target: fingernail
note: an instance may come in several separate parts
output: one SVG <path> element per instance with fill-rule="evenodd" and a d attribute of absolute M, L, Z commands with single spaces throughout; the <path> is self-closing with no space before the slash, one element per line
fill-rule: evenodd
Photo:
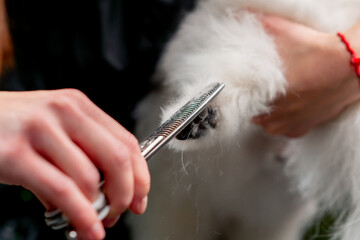
<path fill-rule="evenodd" d="M 116 216 L 118 217 L 108 218 L 104 219 L 103 222 L 103 223 L 106 228 L 110 228 L 114 226 L 117 222 L 119 220 L 120 216 Z"/>
<path fill-rule="evenodd" d="M 144 213 L 147 207 L 148 200 L 148 196 L 146 196 L 140 201 L 139 202 L 137 206 L 137 211 L 142 214 L 143 213 Z"/>
<path fill-rule="evenodd" d="M 92 237 L 91 239 L 104 239 L 105 237 L 105 231 L 102 224 L 100 222 L 96 222 L 98 223 L 94 224 L 91 230 L 91 233 L 90 233 Z"/>

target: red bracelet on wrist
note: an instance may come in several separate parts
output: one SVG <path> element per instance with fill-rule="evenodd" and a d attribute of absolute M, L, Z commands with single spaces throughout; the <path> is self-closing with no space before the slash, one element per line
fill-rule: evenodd
<path fill-rule="evenodd" d="M 337 33 L 337 34 L 340 38 L 344 44 L 345 44 L 348 51 L 351 55 L 351 60 L 350 64 L 352 65 L 359 80 L 360 82 L 360 58 L 358 57 L 356 57 L 356 53 L 354 51 L 351 47 L 349 43 L 346 39 L 344 35 L 341 33 Z"/>

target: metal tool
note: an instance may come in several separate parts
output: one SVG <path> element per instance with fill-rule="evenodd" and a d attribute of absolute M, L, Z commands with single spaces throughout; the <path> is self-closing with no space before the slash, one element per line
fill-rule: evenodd
<path fill-rule="evenodd" d="M 176 112 L 156 130 L 156 131 L 140 144 L 140 149 L 143 156 L 147 161 L 150 158 L 162 147 L 178 134 L 202 112 L 210 101 L 215 98 L 220 91 L 224 88 L 225 84 L 215 83 L 208 86 L 195 97 L 188 102 Z M 60 209 L 55 210 L 45 212 L 45 221 L 48 226 L 55 230 L 67 228 L 65 235 L 68 240 L 73 240 L 77 238 L 77 232 L 71 228 L 70 223 L 66 216 L 62 214 Z M 97 211 L 99 220 L 103 220 L 110 211 L 110 207 L 103 192 L 101 192 L 96 200 L 93 204 L 94 209 Z M 101 182 L 99 187 L 101 188 L 104 182 Z"/>

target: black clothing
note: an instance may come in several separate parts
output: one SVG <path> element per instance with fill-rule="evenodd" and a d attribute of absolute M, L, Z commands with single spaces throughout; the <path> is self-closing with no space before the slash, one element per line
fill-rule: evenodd
<path fill-rule="evenodd" d="M 176 28 L 181 17 L 194 6 L 194 0 L 98 0 L 76 1 L 45 1 L 7 0 L 6 5 L 9 17 L 10 30 L 13 38 L 16 62 L 16 70 L 3 77 L 1 89 L 6 90 L 26 90 L 72 88 L 80 89 L 97 105 L 131 131 L 133 127 L 133 121 L 130 114 L 139 99 L 144 96 L 151 86 L 150 79 L 164 45 Z M 36 199 L 25 189 L 0 185 L 0 211 L 0 239 L 21 239 L 19 238 L 7 238 L 4 234 L 5 228 L 13 225 L 13 230 L 28 240 L 37 239 L 63 239 L 62 233 L 53 231 L 46 227 L 43 221 L 43 213 L 44 209 Z M 120 226 L 108 232 L 107 239 L 127 239 L 126 229 Z M 10 213 L 6 213 L 5 209 L 11 209 Z"/>
<path fill-rule="evenodd" d="M 15 48 L 18 76 L 17 90 L 76 88 L 81 90 L 85 93 L 99 106 L 128 128 L 132 127 L 131 120 L 128 113 L 133 109 L 134 105 L 147 91 L 150 85 L 149 81 L 164 44 L 168 40 L 182 15 L 192 7 L 194 1 L 174 0 L 89 0 L 85 2 L 81 1 L 38 1 L 12 0 L 7 2 L 7 6 Z M 9 88 L 9 83 L 3 87 Z"/>

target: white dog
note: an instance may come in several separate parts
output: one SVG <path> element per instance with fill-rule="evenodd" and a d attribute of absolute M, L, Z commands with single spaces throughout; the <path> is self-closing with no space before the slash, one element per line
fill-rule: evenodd
<path fill-rule="evenodd" d="M 360 0 L 201 0 L 193 12 L 188 15 L 166 50 L 159 65 L 156 79 L 161 79 L 159 92 L 152 93 L 138 108 L 138 137 L 142 139 L 150 134 L 159 124 L 158 116 L 162 115 L 162 120 L 166 119 L 201 89 L 213 82 L 223 82 L 227 86 L 212 103 L 199 121 L 193 124 L 194 128 L 186 133 L 190 138 L 181 140 L 173 140 L 167 149 L 154 156 L 149 162 L 152 178 L 152 189 L 147 213 L 139 217 L 131 217 L 134 240 L 210 240 L 214 239 L 261 240 L 299 240 L 308 226 L 326 210 L 346 213 L 341 221 L 341 226 L 334 231 L 333 237 L 345 240 L 356 240 L 360 238 L 360 105 L 351 107 L 337 119 L 314 130 L 304 137 L 293 140 L 268 135 L 259 127 L 251 123 L 251 118 L 265 112 L 269 112 L 268 103 L 280 94 L 285 93 L 286 81 L 283 73 L 287 63 L 281 63 L 272 39 L 264 30 L 256 16 L 243 9 L 250 8 L 282 16 L 326 32 L 344 31 L 360 20 Z"/>

